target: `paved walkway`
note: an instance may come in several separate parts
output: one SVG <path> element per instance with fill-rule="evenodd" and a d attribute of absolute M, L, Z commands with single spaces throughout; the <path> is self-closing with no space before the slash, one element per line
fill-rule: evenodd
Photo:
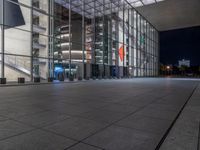
<path fill-rule="evenodd" d="M 139 78 L 135 79 L 111 80 L 92 81 L 60 84 L 33 85 L 27 86 L 0 87 L 0 149 L 3 150 L 96 150 L 104 149 L 109 150 L 154 150 L 161 143 L 159 149 L 166 150 L 196 150 L 199 140 L 200 87 L 196 88 L 199 83 L 198 80 L 150 78 Z M 177 116 L 185 104 L 187 104 L 176 121 Z M 174 125 L 169 129 L 174 121 Z"/>
<path fill-rule="evenodd" d="M 198 87 L 194 92 L 181 114 L 180 116 L 177 120 L 173 127 L 169 133 L 168 137 L 166 139 L 161 148 L 161 150 L 200 150 L 200 86 L 198 86 Z"/>

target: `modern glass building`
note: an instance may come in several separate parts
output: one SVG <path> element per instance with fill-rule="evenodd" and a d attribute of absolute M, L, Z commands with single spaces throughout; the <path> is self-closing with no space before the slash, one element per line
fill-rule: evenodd
<path fill-rule="evenodd" d="M 154 76 L 158 75 L 159 55 L 159 38 L 157 30 L 134 9 L 134 6 L 138 4 L 139 0 L 0 0 L 0 74 L 0 78 L 7 78 L 8 81 L 17 81 L 17 77 L 22 77 L 31 82 L 35 76 L 45 80 L 49 77 L 57 79 L 66 79 L 72 76 L 75 78 L 82 77 L 82 78 L 122 77 Z"/>

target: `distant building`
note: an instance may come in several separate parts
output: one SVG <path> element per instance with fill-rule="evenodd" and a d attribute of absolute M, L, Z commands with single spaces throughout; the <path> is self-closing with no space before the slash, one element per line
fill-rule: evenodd
<path fill-rule="evenodd" d="M 183 59 L 178 61 L 179 67 L 184 66 L 190 67 L 190 60 L 187 60 Z"/>

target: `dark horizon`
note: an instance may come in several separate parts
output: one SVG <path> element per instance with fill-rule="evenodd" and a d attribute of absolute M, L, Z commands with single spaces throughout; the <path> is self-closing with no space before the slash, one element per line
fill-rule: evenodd
<path fill-rule="evenodd" d="M 160 32 L 160 62 L 163 64 L 169 65 L 169 64 L 173 65 L 177 65 L 178 64 L 178 60 L 185 59 L 190 60 L 191 66 L 200 66 L 200 26 L 196 27 L 186 28 L 182 29 L 172 30 Z"/>

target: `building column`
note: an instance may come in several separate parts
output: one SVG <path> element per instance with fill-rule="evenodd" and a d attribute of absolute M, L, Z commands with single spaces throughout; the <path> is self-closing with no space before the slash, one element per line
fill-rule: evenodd
<path fill-rule="evenodd" d="M 69 23 L 69 77 L 71 77 L 71 47 L 72 43 L 71 38 L 71 0 L 69 0 L 69 21 L 68 19 Z"/>
<path fill-rule="evenodd" d="M 48 11 L 50 16 L 48 18 L 48 34 L 49 38 L 48 39 L 49 45 L 49 49 L 48 54 L 49 52 L 48 59 L 48 63 L 49 64 L 48 71 L 48 77 L 52 77 L 50 78 L 54 77 L 54 17 L 51 16 L 54 16 L 54 1 L 50 0 L 48 2 Z"/>
<path fill-rule="evenodd" d="M 85 9 L 85 2 L 86 1 L 82 0 L 82 79 L 84 79 L 85 69 L 85 11 L 84 13 Z"/>
<path fill-rule="evenodd" d="M 2 78 L 6 77 L 4 75 L 4 52 L 5 54 L 4 47 L 4 23 L 5 19 L 4 14 L 4 0 L 3 0 L 1 6 L 2 4 L 1 16 L 2 14 L 2 19 L 1 32 L 2 32 L 1 37 L 1 78 Z"/>

